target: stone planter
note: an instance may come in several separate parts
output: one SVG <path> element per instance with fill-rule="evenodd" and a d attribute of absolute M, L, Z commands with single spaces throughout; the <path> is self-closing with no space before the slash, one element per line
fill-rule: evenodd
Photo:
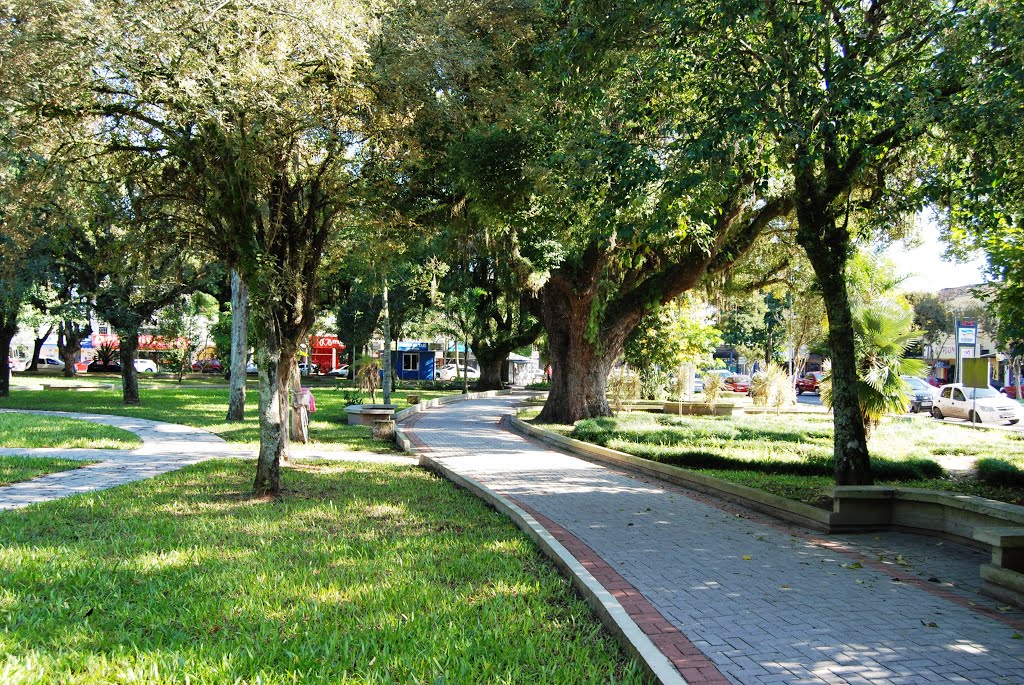
<path fill-rule="evenodd" d="M 730 416 L 736 413 L 740 410 L 739 406 L 732 402 L 716 402 L 713 413 L 710 406 L 702 401 L 683 401 L 682 403 L 670 401 L 662 402 L 662 410 L 664 414 L 703 415 Z"/>
<path fill-rule="evenodd" d="M 407 403 L 410 405 L 414 405 L 419 403 L 420 399 L 419 395 L 411 394 L 407 396 Z"/>
<path fill-rule="evenodd" d="M 348 418 L 348 424 L 353 425 L 365 425 L 372 426 L 375 420 L 391 420 L 396 407 L 394 405 L 372 404 L 366 405 L 352 405 L 345 408 Z"/>
<path fill-rule="evenodd" d="M 395 442 L 395 421 L 388 419 L 377 419 L 373 421 L 372 433 L 374 438 L 391 442 Z"/>

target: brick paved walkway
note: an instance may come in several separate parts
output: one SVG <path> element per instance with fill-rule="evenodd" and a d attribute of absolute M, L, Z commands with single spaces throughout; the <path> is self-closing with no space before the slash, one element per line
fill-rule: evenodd
<path fill-rule="evenodd" d="M 28 411 L 42 415 L 58 415 L 117 427 L 139 435 L 144 445 L 136 450 L 45 449 L 0 448 L 0 454 L 35 456 L 49 456 L 98 462 L 81 468 L 49 474 L 31 480 L 0 487 L 0 510 L 20 508 L 31 504 L 112 487 L 152 477 L 212 458 L 255 458 L 256 450 L 253 446 L 229 444 L 218 436 L 205 430 L 181 425 L 120 416 L 63 412 Z M 291 453 L 293 458 L 412 464 L 414 460 L 404 455 L 393 455 L 332 449 L 330 445 L 292 444 Z M 0 418 L 3 413 L 18 410 L 0 410 Z"/>
<path fill-rule="evenodd" d="M 498 422 L 517 399 L 497 398 L 452 405 L 417 416 L 408 430 L 443 465 L 510 498 L 535 515 L 605 585 L 690 682 L 730 682 L 738 684 L 810 683 L 887 684 L 951 683 L 1018 685 L 1024 684 L 1024 640 L 1013 637 L 1024 632 L 1024 615 L 1004 610 L 973 592 L 981 557 L 975 550 L 931 538 L 902 534 L 828 537 L 776 522 L 660 482 L 629 475 L 552 450 L 504 430 Z"/>

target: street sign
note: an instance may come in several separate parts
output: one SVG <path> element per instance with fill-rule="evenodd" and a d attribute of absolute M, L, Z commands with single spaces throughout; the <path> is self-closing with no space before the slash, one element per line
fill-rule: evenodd
<path fill-rule="evenodd" d="M 976 342 L 976 337 L 977 329 L 972 327 L 960 327 L 958 329 L 957 340 L 959 345 L 974 345 Z"/>
<path fill-rule="evenodd" d="M 989 384 L 989 365 L 987 359 L 963 359 L 963 386 L 973 388 L 987 388 Z"/>

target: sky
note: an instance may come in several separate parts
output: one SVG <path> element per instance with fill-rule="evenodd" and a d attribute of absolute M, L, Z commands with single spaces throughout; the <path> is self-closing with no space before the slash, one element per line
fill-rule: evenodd
<path fill-rule="evenodd" d="M 984 257 L 979 255 L 971 261 L 962 263 L 943 260 L 945 245 L 939 240 L 939 228 L 932 217 L 922 215 L 918 219 L 920 234 L 920 246 L 909 249 L 902 243 L 896 243 L 881 253 L 893 262 L 898 273 L 910 276 L 901 284 L 901 290 L 908 292 L 934 292 L 944 288 L 976 284 L 986 280 L 982 272 L 985 266 Z"/>

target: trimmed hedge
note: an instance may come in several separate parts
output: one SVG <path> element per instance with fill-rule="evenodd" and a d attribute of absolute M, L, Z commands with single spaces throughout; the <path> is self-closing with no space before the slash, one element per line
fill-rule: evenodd
<path fill-rule="evenodd" d="M 716 451 L 695 447 L 694 443 L 702 439 L 724 441 L 751 438 L 751 430 L 723 423 L 709 422 L 697 429 L 668 427 L 651 430 L 620 428 L 615 419 L 601 418 L 581 421 L 575 427 L 570 437 L 621 451 L 635 456 L 670 465 L 693 469 L 714 469 L 740 471 L 752 471 L 769 474 L 808 476 L 832 476 L 834 472 L 834 457 L 829 449 L 827 454 L 799 454 L 793 459 L 743 459 L 731 457 Z M 879 480 L 910 481 L 944 477 L 946 473 L 939 463 L 929 459 L 913 458 L 896 461 L 877 457 L 872 459 L 872 471 Z M 776 432 L 756 433 L 756 437 L 766 443 L 813 443 L 814 439 L 822 437 L 782 429 Z"/>

